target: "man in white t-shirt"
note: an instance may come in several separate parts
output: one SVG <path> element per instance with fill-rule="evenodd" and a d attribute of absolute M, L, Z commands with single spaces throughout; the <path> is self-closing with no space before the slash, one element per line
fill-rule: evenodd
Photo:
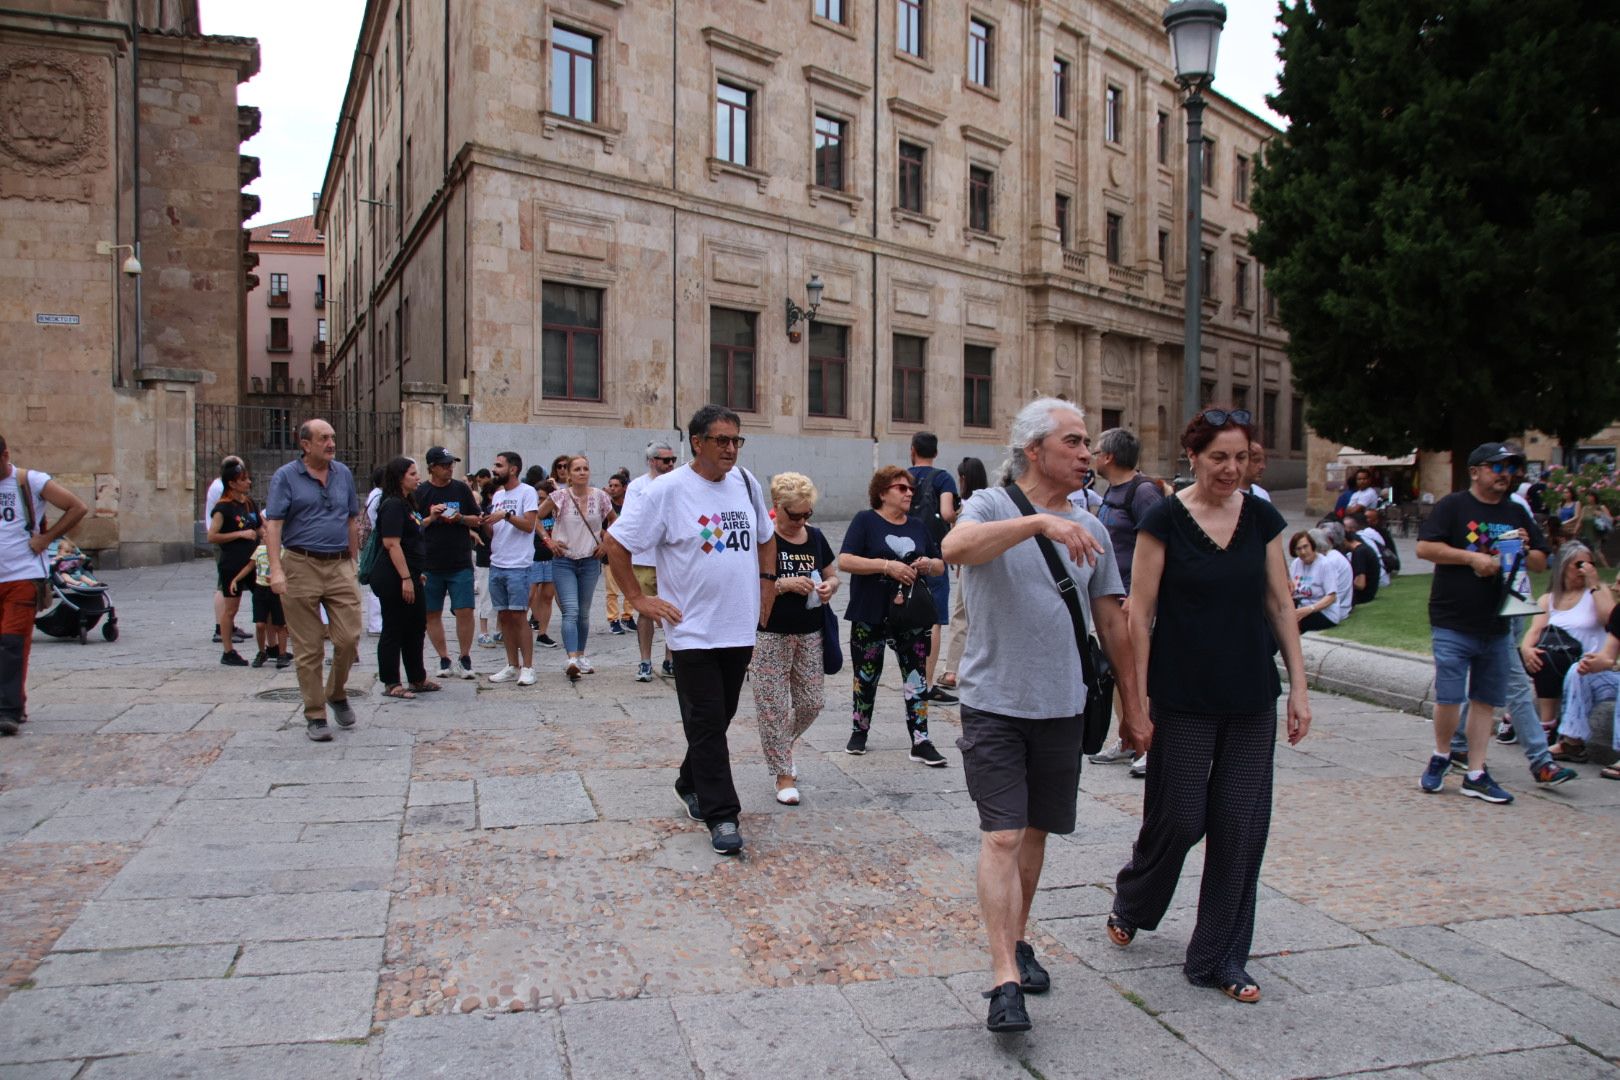
<path fill-rule="evenodd" d="M 0 435 L 0 735 L 16 735 L 19 725 L 26 720 L 26 677 L 36 609 L 37 582 L 49 574 L 43 554 L 50 544 L 70 531 L 86 514 L 85 504 L 44 472 L 31 470 L 26 473 L 27 490 L 19 488 L 19 470 L 13 466 L 6 440 Z M 59 511 L 55 521 L 47 525 L 48 507 Z"/>
<path fill-rule="evenodd" d="M 1251 441 L 1249 460 L 1245 475 L 1243 489 L 1264 501 L 1271 502 L 1269 492 L 1258 483 L 1266 471 L 1267 464 L 1265 448 L 1259 441 Z"/>
<path fill-rule="evenodd" d="M 1358 469 L 1355 475 L 1354 480 L 1356 490 L 1350 496 L 1347 508 L 1360 508 L 1365 509 L 1379 506 L 1380 500 L 1380 493 L 1373 483 L 1373 478 L 1371 472 L 1365 469 Z"/>
<path fill-rule="evenodd" d="M 744 441 L 736 412 L 709 404 L 695 413 L 688 427 L 693 461 L 649 486 L 608 530 L 606 548 L 613 573 L 625 587 L 625 599 L 642 617 L 661 620 L 672 653 L 678 699 L 688 746 L 674 788 L 688 816 L 709 826 L 713 850 L 722 855 L 740 854 L 744 842 L 737 826 L 740 806 L 732 775 L 726 736 L 752 655 L 757 626 L 768 620 L 775 594 L 776 541 L 761 486 L 746 470 L 734 467 Z M 661 592 L 655 597 L 644 594 L 632 569 L 632 551 L 653 557 Z"/>
<path fill-rule="evenodd" d="M 536 489 L 520 480 L 523 468 L 521 456 L 513 450 L 497 454 L 491 471 L 495 484 L 490 511 L 483 518 L 489 534 L 490 566 L 489 587 L 491 605 L 496 612 L 506 654 L 507 665 L 490 677 L 492 682 L 504 682 L 516 679 L 519 686 L 533 686 L 533 639 L 528 628 L 527 613 L 539 503 Z"/>
<path fill-rule="evenodd" d="M 677 459 L 675 449 L 669 441 L 660 438 L 649 442 L 645 450 L 645 455 L 648 471 L 632 480 L 626 489 L 623 500 L 623 508 L 628 509 L 644 494 L 651 483 L 674 470 Z M 635 679 L 640 682 L 652 681 L 652 646 L 656 620 L 644 618 L 636 621 L 635 627 L 641 655 Z M 651 552 L 633 552 L 631 562 L 632 570 L 643 594 L 650 597 L 658 596 L 657 572 Z M 663 672 L 666 677 L 673 677 L 673 662 L 666 642 Z"/>
<path fill-rule="evenodd" d="M 228 465 L 244 466 L 243 460 L 238 455 L 228 455 L 221 459 L 221 468 L 209 485 L 205 497 L 205 508 L 203 519 L 205 523 L 211 521 L 213 511 L 216 504 L 222 499 L 224 491 L 223 470 Z M 214 617 L 212 623 L 212 641 L 216 643 L 222 642 L 218 627 L 224 617 L 225 598 L 222 592 L 216 590 L 213 596 Z M 233 637 L 236 642 L 249 641 L 249 635 L 233 627 Z"/>

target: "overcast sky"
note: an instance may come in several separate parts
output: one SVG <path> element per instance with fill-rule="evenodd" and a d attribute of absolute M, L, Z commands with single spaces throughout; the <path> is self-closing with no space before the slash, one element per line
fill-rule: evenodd
<path fill-rule="evenodd" d="M 208 33 L 258 38 L 261 51 L 261 73 L 239 89 L 239 102 L 259 107 L 263 116 L 260 133 L 244 145 L 243 152 L 260 157 L 262 176 L 247 189 L 261 198 L 261 213 L 248 224 L 259 225 L 311 214 L 313 193 L 321 186 L 364 9 L 364 0 L 273 0 L 264 4 L 233 0 L 202 0 L 202 29 Z M 1276 60 L 1273 34 L 1276 0 L 1226 0 L 1229 16 L 1221 42 L 1216 87 L 1227 96 L 1280 126 L 1282 121 L 1266 107 L 1263 97 L 1275 89 Z"/>

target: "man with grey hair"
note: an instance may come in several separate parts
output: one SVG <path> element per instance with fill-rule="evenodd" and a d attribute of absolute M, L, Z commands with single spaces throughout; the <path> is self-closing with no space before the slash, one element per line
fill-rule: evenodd
<path fill-rule="evenodd" d="M 622 514 L 644 495 L 649 484 L 675 469 L 677 458 L 672 441 L 656 437 L 645 447 L 646 473 L 631 480 L 624 493 Z M 637 682 L 649 682 L 652 678 L 652 646 L 656 620 L 645 616 L 635 620 L 640 656 L 636 677 Z M 657 575 L 652 551 L 632 552 L 631 568 L 642 594 L 652 598 L 658 596 Z M 674 678 L 672 659 L 667 644 L 661 670 L 665 678 Z"/>
<path fill-rule="evenodd" d="M 1022 408 L 1013 425 L 1002 486 L 978 491 L 965 503 L 943 545 L 944 560 L 963 566 L 962 587 L 973 622 L 959 676 L 963 760 L 967 785 L 980 814 L 981 840 L 977 874 L 978 895 L 988 935 L 993 972 L 987 1027 L 993 1031 L 1022 1031 L 1031 1027 L 1022 994 L 1046 992 L 1051 980 L 1025 939 L 1030 906 L 1038 886 L 1048 833 L 1069 834 L 1075 830 L 1083 716 L 1087 690 L 1068 597 L 1075 598 L 1118 676 L 1126 741 L 1145 750 L 1151 737 L 1126 618 L 1118 599 L 1125 593 L 1107 531 L 1091 513 L 1071 505 L 1067 495 L 1081 484 L 1092 462 L 1082 410 L 1067 401 L 1044 397 Z"/>
<path fill-rule="evenodd" d="M 1097 515 L 1109 533 L 1126 596 L 1124 607 L 1128 614 L 1131 576 L 1138 524 L 1164 497 L 1157 483 L 1138 470 L 1141 442 L 1133 433 L 1123 428 L 1112 428 L 1100 435 L 1094 446 L 1094 471 L 1109 484 Z M 1133 777 L 1146 778 L 1146 753 L 1138 754 L 1125 744 L 1122 735 L 1089 759 L 1096 764 L 1131 764 Z"/>

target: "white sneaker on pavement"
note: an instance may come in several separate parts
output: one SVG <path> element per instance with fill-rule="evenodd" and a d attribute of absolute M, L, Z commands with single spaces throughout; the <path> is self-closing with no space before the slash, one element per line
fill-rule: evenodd
<path fill-rule="evenodd" d="M 588 657 L 582 655 L 576 659 L 581 672 L 594 675 L 595 671 Z"/>
<path fill-rule="evenodd" d="M 533 667 L 522 668 L 517 680 L 518 686 L 532 686 L 535 682 L 535 677 Z"/>
<path fill-rule="evenodd" d="M 510 681 L 518 677 L 519 671 L 514 665 L 506 665 L 498 672 L 490 676 L 490 681 L 497 683 Z"/>
<path fill-rule="evenodd" d="M 1144 753 L 1131 762 L 1130 775 L 1134 778 L 1142 779 L 1146 777 L 1148 765 L 1148 754 Z"/>
<path fill-rule="evenodd" d="M 1123 764 L 1131 762 L 1134 758 L 1134 751 L 1124 748 L 1121 740 L 1117 739 L 1097 753 L 1088 756 L 1088 760 L 1094 764 Z"/>

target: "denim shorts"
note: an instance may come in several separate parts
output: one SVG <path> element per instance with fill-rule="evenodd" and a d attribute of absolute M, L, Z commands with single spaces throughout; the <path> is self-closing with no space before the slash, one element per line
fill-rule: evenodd
<path fill-rule="evenodd" d="M 525 611 L 528 607 L 530 571 L 527 567 L 513 569 L 493 567 L 490 570 L 489 583 L 491 607 L 497 611 Z"/>
<path fill-rule="evenodd" d="M 1509 665 L 1518 661 L 1508 633 L 1481 635 L 1470 634 L 1439 627 L 1431 627 L 1432 649 L 1435 661 L 1435 702 L 1440 705 L 1459 705 L 1472 700 L 1498 709 L 1506 704 Z"/>
<path fill-rule="evenodd" d="M 448 593 L 451 611 L 469 610 L 475 606 L 474 574 L 470 566 L 461 570 L 447 573 L 430 571 L 426 572 L 425 599 L 426 611 L 434 613 L 442 612 L 445 599 Z"/>
<path fill-rule="evenodd" d="M 549 583 L 554 582 L 554 573 L 553 560 L 544 560 L 532 562 L 529 572 L 529 581 L 531 585 Z"/>

